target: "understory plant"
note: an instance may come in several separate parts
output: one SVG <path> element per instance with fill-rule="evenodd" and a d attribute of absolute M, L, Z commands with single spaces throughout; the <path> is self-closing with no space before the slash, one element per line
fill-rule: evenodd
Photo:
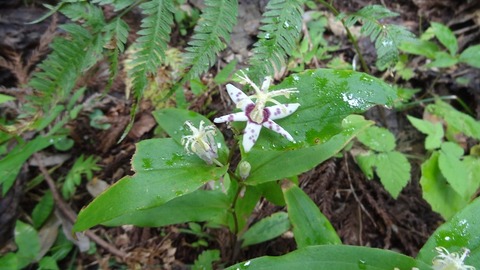
<path fill-rule="evenodd" d="M 239 2 L 235 0 L 207 0 L 183 53 L 168 47 L 174 22 L 179 23 L 179 32 L 185 34 L 185 12 L 180 8 L 184 1 L 158 0 L 144 1 L 122 0 L 97 0 L 93 1 L 60 1 L 45 17 L 60 11 L 69 21 L 61 26 L 64 36 L 55 38 L 51 45 L 52 51 L 28 80 L 25 88 L 32 92 L 14 122 L 2 119 L 0 177 L 3 195 L 10 191 L 22 167 L 31 156 L 51 146 L 61 151 L 73 146 L 65 126 L 80 115 L 85 106 L 82 102 L 88 89 L 84 79 L 107 63 L 108 69 L 104 90 L 108 91 L 120 74 L 124 74 L 125 96 L 133 96 L 130 124 L 120 140 L 130 131 L 141 99 L 146 95 L 155 97 L 159 109 L 153 115 L 159 127 L 167 136 L 139 141 L 131 163 L 134 175 L 124 176 L 80 211 L 73 227 L 62 223 L 63 230 L 68 230 L 46 249 L 39 247 L 39 233 L 48 221 L 60 224 L 52 215 L 53 204 L 72 197 L 84 174 L 90 179 L 98 168 L 94 157 L 77 159 L 64 181 L 53 182 L 46 170 L 30 186 L 35 186 L 45 180 L 49 186 L 32 213 L 33 225 L 17 221 L 15 239 L 18 249 L 0 258 L 0 262 L 13 268 L 22 268 L 33 262 L 46 269 L 54 269 L 69 250 L 59 248 L 66 242 L 75 242 L 81 251 L 92 250 L 89 242 L 81 243 L 82 232 L 92 238 L 91 228 L 98 225 L 110 226 L 133 225 L 144 227 L 160 227 L 175 224 L 189 223 L 189 229 L 182 231 L 200 236 L 199 246 L 207 246 L 209 237 L 202 229 L 223 228 L 229 232 L 230 239 L 225 245 L 226 255 L 212 249 L 204 251 L 195 262 L 195 269 L 213 269 L 212 264 L 224 268 L 236 262 L 240 249 L 273 239 L 289 231 L 293 234 L 298 250 L 280 257 L 262 257 L 231 266 L 230 269 L 295 269 L 301 267 L 325 269 L 428 269 L 475 269 L 471 265 L 480 265 L 478 234 L 479 200 L 471 201 L 478 186 L 476 174 L 465 176 L 468 188 L 453 178 L 458 168 L 451 168 L 451 164 L 460 164 L 472 172 L 478 173 L 478 154 L 474 150 L 468 157 L 448 135 L 450 129 L 479 140 L 478 123 L 439 101 L 428 108 L 447 122 L 446 142 L 438 126 L 409 118 L 413 125 L 428 135 L 426 148 L 433 151 L 422 167 L 422 184 L 427 201 L 448 220 L 430 238 L 416 258 L 385 250 L 344 245 L 328 220 L 298 184 L 298 176 L 335 156 L 356 138 L 371 150 L 358 158 L 360 166 L 371 179 L 374 170 L 392 196 L 396 197 L 409 180 L 410 165 L 404 155 L 395 150 L 395 141 L 392 135 L 360 115 L 374 105 L 391 107 L 398 98 L 397 88 L 371 75 L 349 27 L 361 23 L 361 32 L 373 41 L 378 55 L 376 65 L 379 70 L 389 69 L 397 64 L 402 43 L 416 41 L 414 35 L 404 28 L 384 21 L 399 15 L 382 6 L 371 5 L 351 14 L 340 14 L 331 4 L 321 0 L 317 2 L 329 9 L 344 26 L 360 60 L 364 72 L 320 68 L 304 69 L 316 57 L 321 58 L 326 43 L 320 39 L 310 41 L 304 37 L 298 47 L 305 5 L 314 6 L 311 0 L 269 0 L 262 18 L 260 30 L 246 69 L 235 71 L 235 62 L 226 66 L 213 80 L 214 87 L 204 84 L 198 77 L 217 62 L 217 54 L 226 48 L 237 20 Z M 188 97 L 201 97 L 207 88 L 219 88 L 235 109 L 225 116 L 212 111 L 207 117 L 188 109 Z M 285 209 L 255 223 L 251 219 L 252 212 L 262 199 Z M 136 7 L 142 12 L 142 21 L 134 42 L 127 42 L 131 30 L 123 17 Z M 272 78 L 285 68 L 288 56 L 297 57 L 307 56 L 288 76 L 275 85 Z M 88 113 L 93 128 L 108 130 L 111 126 L 96 120 L 103 117 L 101 110 Z M 454 55 L 458 52 L 436 31 L 436 36 Z M 158 79 L 166 69 L 173 70 L 166 83 Z M 441 186 L 442 194 L 433 194 L 428 185 Z M 115 12 L 106 17 L 102 6 L 110 5 Z M 316 34 L 324 32 L 313 24 L 306 28 Z M 453 197 L 454 204 L 436 206 L 439 200 L 450 201 Z M 9 103 L 11 98 L 0 95 L 0 101 Z M 235 83 L 225 84 L 232 72 Z M 66 239 L 72 230 L 78 239 Z M 465 124 L 452 121 L 458 116 Z M 57 186 L 62 190 L 63 199 L 56 190 Z"/>

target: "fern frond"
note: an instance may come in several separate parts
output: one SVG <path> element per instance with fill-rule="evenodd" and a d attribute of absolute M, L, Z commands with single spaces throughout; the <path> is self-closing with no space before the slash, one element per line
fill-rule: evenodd
<path fill-rule="evenodd" d="M 128 67 L 126 67 L 136 99 L 140 98 L 147 84 L 147 76 L 156 72 L 157 69 L 165 57 L 165 53 L 170 37 L 171 26 L 173 23 L 173 5 L 171 0 L 153 0 L 143 3 L 140 7 L 146 16 L 142 21 L 141 30 L 137 33 L 140 35 L 133 46 L 133 55 Z"/>
<path fill-rule="evenodd" d="M 103 47 L 105 44 L 102 31 L 103 26 L 99 24 L 103 19 L 103 13 L 96 13 L 96 16 L 102 15 L 92 20 L 97 24 L 94 25 L 97 30 L 90 30 L 78 24 L 66 24 L 59 27 L 67 33 L 67 37 L 59 37 L 55 38 L 51 46 L 52 52 L 43 62 L 38 65 L 39 71 L 34 74 L 28 85 L 34 89 L 35 95 L 29 97 L 29 103 L 26 109 L 32 111 L 29 107 L 36 107 L 47 114 L 51 113 L 51 108 L 57 104 L 67 101 L 79 77 L 99 60 L 102 55 Z M 88 28 L 93 29 L 89 24 Z"/>
<path fill-rule="evenodd" d="M 111 5 L 114 7 L 114 11 L 118 11 L 130 6 L 134 3 L 135 3 L 135 0 L 92 0 L 91 2 L 95 4 L 104 5 Z"/>
<path fill-rule="evenodd" d="M 253 69 L 258 71 L 263 74 L 273 74 L 275 70 L 279 70 L 284 65 L 286 56 L 294 49 L 301 30 L 302 14 L 303 13 L 302 0 L 270 0 L 266 8 L 268 10 L 263 14 L 262 25 L 260 28 L 261 32 L 258 36 L 259 40 L 255 43 L 253 51 L 254 54 L 250 62 Z"/>
<path fill-rule="evenodd" d="M 190 78 L 194 77 L 205 71 L 213 65 L 216 58 L 216 54 L 225 48 L 230 39 L 230 35 L 237 20 L 238 4 L 238 0 L 205 0 L 206 7 L 203 12 L 194 30 L 194 34 L 186 49 L 184 65 L 191 68 L 185 77 Z"/>
<path fill-rule="evenodd" d="M 107 60 L 109 63 L 109 77 L 105 88 L 109 89 L 118 73 L 119 55 L 124 51 L 128 36 L 129 31 L 129 27 L 125 21 L 124 22 L 121 18 L 117 18 L 105 26 L 105 38 L 107 41 L 106 48 L 111 49 L 107 54 Z"/>
<path fill-rule="evenodd" d="M 369 37 L 374 42 L 377 53 L 377 60 L 376 64 L 379 69 L 383 70 L 397 63 L 399 58 L 399 52 L 398 48 L 401 42 L 414 39 L 414 35 L 402 26 L 381 23 L 379 20 L 398 16 L 399 14 L 391 11 L 384 7 L 379 5 L 369 5 L 354 13 L 349 15 L 340 14 L 339 18 L 345 18 L 345 25 L 349 27 L 360 21 L 362 24 L 361 33 Z"/>

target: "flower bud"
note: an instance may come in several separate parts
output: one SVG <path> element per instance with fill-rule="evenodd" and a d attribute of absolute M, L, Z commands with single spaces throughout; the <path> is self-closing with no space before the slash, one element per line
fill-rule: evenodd
<path fill-rule="evenodd" d="M 241 161 L 238 166 L 239 174 L 242 179 L 243 180 L 244 180 L 248 177 L 250 173 L 251 167 L 250 163 L 246 161 Z"/>

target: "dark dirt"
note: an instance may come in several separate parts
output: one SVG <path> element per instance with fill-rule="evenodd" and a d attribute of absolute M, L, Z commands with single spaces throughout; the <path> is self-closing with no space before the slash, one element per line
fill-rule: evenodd
<path fill-rule="evenodd" d="M 414 257 L 426 240 L 442 222 L 441 217 L 432 211 L 427 203 L 423 200 L 419 184 L 420 160 L 412 159 L 412 180 L 395 201 L 377 180 L 368 181 L 355 163 L 349 152 L 345 152 L 342 157 L 329 160 L 300 176 L 300 184 L 329 219 L 345 244 L 368 246 L 395 250 Z M 95 73 L 86 75 L 88 90 L 84 100 L 92 100 L 91 106 L 75 121 L 67 125 L 76 147 L 70 151 L 71 156 L 77 157 L 82 154 L 100 156 L 102 170 L 95 175 L 111 184 L 125 175 L 132 173 L 129 162 L 135 150 L 134 143 L 152 136 L 155 123 L 150 113 L 154 108 L 148 101 L 144 101 L 135 122 L 135 127 L 124 141 L 116 143 L 128 123 L 131 103 L 124 96 L 124 84 L 120 78 L 105 97 L 98 95 L 105 82 L 99 75 L 104 67 L 100 65 Z M 127 258 L 123 260 L 113 255 L 107 250 L 99 247 L 96 254 L 78 253 L 75 263 L 81 269 L 110 269 L 112 260 L 127 265 L 129 269 L 158 269 L 159 264 L 166 269 L 182 269 L 191 264 L 204 249 L 191 246 L 198 239 L 194 236 L 178 232 L 187 225 L 179 225 L 162 228 L 138 228 L 127 226 L 115 228 L 98 228 L 95 233 L 101 236 L 113 246 L 127 253 Z M 393 3 L 389 1 L 350 1 L 340 0 L 333 3 L 340 11 L 351 12 L 369 4 L 383 4 L 402 15 L 394 20 L 417 33 L 419 29 L 425 29 L 430 21 L 441 21 L 453 28 L 459 39 L 461 49 L 473 44 L 479 44 L 479 1 L 465 1 L 460 5 L 454 0 L 404 0 Z M 51 23 L 51 18 L 39 24 L 27 25 L 23 23 L 38 17 L 45 11 L 38 6 L 23 6 L 21 1 L 10 1 L 5 8 L 0 9 L 0 55 L 8 59 L 18 54 L 26 59 L 38 45 L 41 37 Z M 433 92 L 442 95 L 458 95 L 480 117 L 480 71 L 464 66 L 441 73 L 416 69 L 416 76 L 408 82 L 397 80 L 399 84 L 422 89 L 421 96 L 427 96 Z M 17 217 L 21 219 L 31 211 L 33 195 L 48 187 L 42 184 L 33 191 L 25 192 L 25 182 L 39 173 L 36 167 L 25 165 L 14 188 L 0 202 L 0 247 L 11 239 L 11 229 Z M 218 63 L 222 66 L 234 56 L 245 63 L 258 30 L 260 15 L 266 1 L 241 1 L 239 25 L 235 30 L 230 48 L 225 51 Z M 412 155 L 422 156 L 422 135 L 413 129 L 405 119 L 406 112 L 393 112 L 374 109 L 366 115 L 380 122 L 393 131 L 399 139 L 398 149 Z M 296 248 L 293 238 L 287 234 L 274 240 L 242 249 L 233 261 L 223 262 L 228 264 L 265 255 L 282 255 Z M 19 81 L 24 81 L 32 70 L 20 74 L 10 66 L 0 65 L 0 92 L 20 96 L 29 94 L 19 92 Z M 228 110 L 217 91 L 211 91 L 208 96 L 192 101 L 191 109 L 209 114 L 213 109 L 221 113 Z M 214 238 L 209 241 L 209 248 L 219 248 L 224 256 L 230 253 L 230 235 L 223 229 L 208 229 Z M 107 131 L 100 132 L 89 125 L 88 110 L 102 109 L 112 127 Z M 254 211 L 252 223 L 283 209 L 264 200 Z M 92 199 L 83 186 L 68 204 L 76 213 Z M 351 61 L 354 55 L 350 44 L 345 37 L 339 37 L 327 31 L 326 38 L 344 45 L 346 60 Z M 374 50 L 369 39 L 361 39 L 360 44 L 365 52 L 370 66 L 374 66 Z M 468 86 L 460 86 L 453 81 L 460 75 L 469 75 L 472 79 Z M 187 39 L 174 30 L 172 44 L 185 44 Z M 133 29 L 138 28 L 139 17 L 137 12 L 127 18 Z M 392 81 L 396 79 L 374 70 L 375 75 Z M 15 117 L 15 108 L 0 113 Z M 407 114 L 420 115 L 421 109 L 411 109 Z M 193 6 L 201 6 L 201 1 L 190 1 Z M 68 169 L 75 160 L 70 158 Z M 218 67 L 214 67 L 211 72 L 215 73 Z M 133 34 L 128 40 L 135 40 Z M 429 88 L 435 82 L 436 88 Z"/>

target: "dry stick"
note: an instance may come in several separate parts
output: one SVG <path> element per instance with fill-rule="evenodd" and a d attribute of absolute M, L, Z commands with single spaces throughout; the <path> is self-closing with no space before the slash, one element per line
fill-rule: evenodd
<path fill-rule="evenodd" d="M 76 215 L 74 211 L 65 203 L 55 186 L 55 183 L 53 179 L 50 175 L 48 171 L 45 167 L 41 159 L 38 154 L 34 154 L 34 158 L 37 162 L 38 166 L 48 185 L 52 193 L 55 202 L 60 212 L 64 214 L 68 218 L 70 222 L 74 223 L 76 219 Z M 112 254 L 122 258 L 124 258 L 128 255 L 125 252 L 118 249 L 95 234 L 94 232 L 88 230 L 83 232 L 92 240 Z"/>

